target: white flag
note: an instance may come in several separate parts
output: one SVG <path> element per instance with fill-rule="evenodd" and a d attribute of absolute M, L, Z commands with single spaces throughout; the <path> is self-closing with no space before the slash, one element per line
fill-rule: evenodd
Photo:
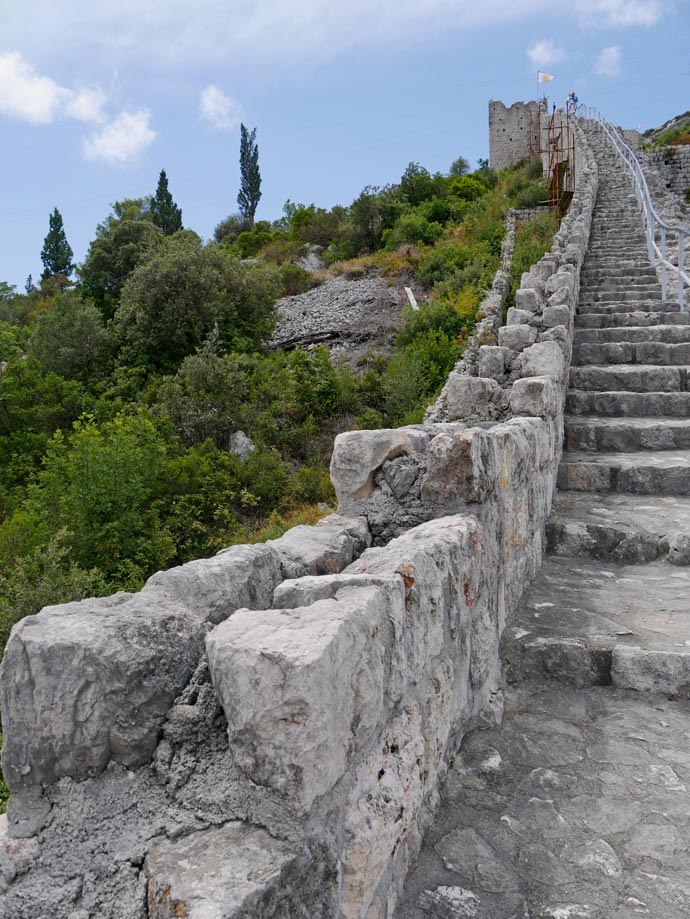
<path fill-rule="evenodd" d="M 553 75 L 542 71 L 538 71 L 538 83 L 544 83 L 552 81 L 555 77 Z"/>

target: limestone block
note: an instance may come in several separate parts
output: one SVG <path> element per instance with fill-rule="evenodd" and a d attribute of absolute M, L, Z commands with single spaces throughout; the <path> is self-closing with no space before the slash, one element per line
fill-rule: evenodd
<path fill-rule="evenodd" d="M 574 266 L 570 265 L 562 265 L 555 274 L 550 277 L 546 284 L 546 292 L 549 297 L 562 288 L 566 288 L 572 293 L 575 289 L 576 274 Z"/>
<path fill-rule="evenodd" d="M 487 435 L 493 448 L 494 459 L 493 464 L 496 470 L 496 487 L 503 490 L 519 487 L 532 473 L 535 466 L 536 457 L 533 451 L 533 446 L 520 427 L 507 424 L 499 424 L 487 431 Z"/>
<path fill-rule="evenodd" d="M 385 429 L 370 431 L 351 431 L 338 435 L 335 440 L 330 469 L 331 478 L 339 501 L 355 500 L 369 496 L 373 490 L 374 473 L 388 460 L 413 452 L 413 442 L 408 432 L 404 429 Z"/>
<path fill-rule="evenodd" d="M 650 650 L 632 646 L 619 645 L 614 648 L 612 655 L 611 677 L 613 686 L 623 688 L 653 693 L 676 694 L 685 699 L 690 698 L 690 654 L 683 651 Z"/>
<path fill-rule="evenodd" d="M 570 333 L 565 325 L 557 325 L 539 334 L 539 341 L 544 342 L 553 341 L 559 346 L 566 362 L 569 358 L 572 352 L 571 345 L 571 338 Z"/>
<path fill-rule="evenodd" d="M 384 718 L 391 643 L 390 629 L 404 614 L 404 588 L 397 578 L 371 579 L 358 587 L 349 586 L 331 599 L 321 600 L 307 607 L 256 613 L 242 609 L 207 636 L 206 647 L 212 680 L 227 717 L 231 757 L 253 782 L 271 787 L 291 798 L 292 805 L 308 810 L 314 799 L 326 793 L 344 773 L 351 752 L 366 743 Z"/>
<path fill-rule="evenodd" d="M 499 346 L 518 352 L 522 351 L 534 343 L 537 338 L 537 329 L 528 325 L 517 325 L 513 326 L 505 326 L 499 329 Z"/>
<path fill-rule="evenodd" d="M 270 608 L 274 589 L 282 579 L 280 554 L 268 545 L 239 545 L 223 550 L 211 558 L 197 560 L 153 575 L 144 587 L 142 594 L 152 604 L 156 603 L 155 596 L 161 594 L 187 607 L 201 620 L 216 624 L 222 621 L 241 606 L 262 609 Z"/>
<path fill-rule="evenodd" d="M 521 373 L 523 377 L 547 376 L 559 383 L 565 382 L 567 374 L 563 352 L 556 342 L 547 341 L 535 344 L 525 350 L 522 355 Z"/>
<path fill-rule="evenodd" d="M 556 415 L 558 408 L 558 395 L 553 381 L 547 377 L 524 377 L 515 381 L 512 388 L 510 398 L 510 408 L 513 414 L 546 417 Z"/>
<path fill-rule="evenodd" d="M 467 418 L 474 416 L 483 419 L 489 419 L 491 412 L 491 405 L 498 395 L 500 388 L 496 380 L 463 375 L 453 372 L 449 376 L 446 386 L 448 418 L 452 420 Z"/>
<path fill-rule="evenodd" d="M 571 314 L 570 307 L 564 303 L 556 305 L 550 305 L 545 308 L 543 313 L 542 320 L 544 327 L 548 329 L 562 324 L 566 328 L 571 324 Z"/>
<path fill-rule="evenodd" d="M 418 905 L 424 912 L 440 919 L 474 919 L 478 914 L 480 903 L 478 896 L 473 892 L 458 886 L 440 886 L 433 890 L 423 890 L 418 897 Z"/>
<path fill-rule="evenodd" d="M 524 309 L 520 309 L 515 307 L 511 307 L 508 309 L 506 323 L 508 326 L 524 324 L 529 324 L 534 318 L 534 314 Z"/>
<path fill-rule="evenodd" d="M 322 575 L 338 573 L 344 568 L 372 541 L 364 518 L 349 518 L 360 522 L 355 526 L 338 524 L 309 526 L 301 525 L 293 527 L 277 540 L 269 540 L 266 545 L 276 551 L 280 558 L 282 573 L 285 578 L 297 578 L 307 575 Z M 259 607 L 247 602 L 241 605 L 264 609 L 270 605 L 270 601 Z"/>
<path fill-rule="evenodd" d="M 435 504 L 444 505 L 466 501 L 481 501 L 495 489 L 497 473 L 491 441 L 485 431 L 476 428 L 456 434 L 440 434 L 432 440 L 427 449 L 427 471 L 422 483 L 421 494 L 424 501 Z"/>
<path fill-rule="evenodd" d="M 394 497 L 400 499 L 407 495 L 419 476 L 419 467 L 415 461 L 410 457 L 401 457 L 383 464 L 383 476 L 391 491 Z"/>
<path fill-rule="evenodd" d="M 564 306 L 568 308 L 569 315 L 573 305 L 574 296 L 570 286 L 562 285 L 555 290 L 548 298 L 547 307 L 553 307 Z"/>
<path fill-rule="evenodd" d="M 414 827 L 424 796 L 424 781 L 421 766 L 425 750 L 419 707 L 413 704 L 407 707 L 399 717 L 391 721 L 379 742 L 356 771 L 354 785 L 347 799 L 344 818 L 345 844 L 342 858 L 343 880 L 340 916 L 344 919 L 359 919 L 366 914 L 379 882 L 391 865 L 397 851 Z"/>
<path fill-rule="evenodd" d="M 463 648 L 468 631 L 469 610 L 480 595 L 488 565 L 480 526 L 474 517 L 464 514 L 434 519 L 409 530 L 383 547 L 371 548 L 341 576 L 400 577 L 405 587 L 405 615 L 397 642 L 403 655 L 396 668 L 412 684 L 422 683 L 443 650 L 446 633 Z M 459 661 L 462 655 L 454 651 Z"/>
<path fill-rule="evenodd" d="M 232 821 L 220 827 L 212 827 L 172 841 L 162 837 L 154 840 L 146 857 L 144 869 L 148 882 L 148 916 L 152 919 L 169 919 L 174 916 L 211 917 L 215 919 L 230 919 L 247 916 L 246 910 L 255 906 L 258 900 L 281 888 L 281 876 L 299 857 L 299 847 L 271 836 L 263 829 L 236 821 Z M 282 889 L 281 896 L 288 900 L 288 891 Z"/>
<path fill-rule="evenodd" d="M 479 377 L 499 380 L 503 378 L 506 373 L 506 366 L 508 354 L 508 349 L 504 347 L 484 345 L 479 348 L 478 361 L 478 371 Z"/>
<path fill-rule="evenodd" d="M 515 304 L 518 309 L 527 311 L 531 314 L 539 311 L 542 305 L 542 299 L 538 290 L 534 288 L 520 287 L 515 294 Z"/>
<path fill-rule="evenodd" d="M 164 596 L 142 593 L 134 595 L 121 594 L 45 608 L 40 614 L 23 619 L 12 631 L 0 670 L 0 686 L 5 743 L 2 751 L 4 776 L 11 790 L 40 783 L 49 784 L 67 775 L 79 780 L 101 772 L 111 759 L 130 767 L 148 762 L 156 746 L 159 728 L 172 701 L 183 688 L 197 664 L 203 646 L 204 622 L 181 604 Z"/>

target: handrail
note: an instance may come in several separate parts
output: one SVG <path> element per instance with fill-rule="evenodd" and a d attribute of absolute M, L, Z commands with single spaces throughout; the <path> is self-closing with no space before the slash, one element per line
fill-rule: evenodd
<path fill-rule="evenodd" d="M 667 300 L 669 270 L 677 276 L 677 299 L 682 311 L 685 309 L 685 287 L 690 288 L 690 277 L 685 271 L 685 239 L 690 236 L 690 228 L 672 225 L 661 218 L 654 207 L 643 170 L 639 161 L 632 150 L 623 140 L 615 127 L 593 106 L 579 105 L 578 115 L 598 122 L 602 130 L 608 137 L 615 150 L 631 172 L 635 194 L 642 213 L 647 240 L 647 245 L 650 262 L 659 264 L 661 272 L 662 299 Z M 673 264 L 668 257 L 667 244 L 667 233 L 677 233 L 678 246 L 677 265 Z M 661 247 L 656 240 L 657 228 L 659 230 Z"/>

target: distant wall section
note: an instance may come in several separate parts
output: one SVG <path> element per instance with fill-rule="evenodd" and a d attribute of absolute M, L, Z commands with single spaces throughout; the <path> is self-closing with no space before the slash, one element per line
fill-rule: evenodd
<path fill-rule="evenodd" d="M 517 102 L 507 108 L 503 102 L 491 100 L 489 104 L 489 158 L 491 168 L 498 170 L 503 169 L 528 157 L 539 149 L 539 128 L 540 116 L 545 119 L 545 111 L 536 101 L 526 102 Z"/>

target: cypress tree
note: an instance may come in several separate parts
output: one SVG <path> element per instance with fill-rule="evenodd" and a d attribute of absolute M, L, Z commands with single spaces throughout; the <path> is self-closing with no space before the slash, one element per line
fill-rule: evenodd
<path fill-rule="evenodd" d="M 41 257 L 44 267 L 42 278 L 44 280 L 57 274 L 61 274 L 69 277 L 74 269 L 73 259 L 73 251 L 69 245 L 65 234 L 62 216 L 56 206 L 49 219 L 49 231 L 45 239 L 41 253 Z"/>
<path fill-rule="evenodd" d="M 259 153 L 256 141 L 256 127 L 249 133 L 245 126 L 241 123 L 240 166 L 240 174 L 241 178 L 239 195 L 237 199 L 240 213 L 245 225 L 249 230 L 253 227 L 255 214 L 261 195 L 261 179 L 258 162 Z"/>
<path fill-rule="evenodd" d="M 169 236 L 182 228 L 182 209 L 176 205 L 168 188 L 168 180 L 165 170 L 161 170 L 155 195 L 151 202 L 150 210 L 152 222 L 161 229 L 165 236 Z"/>

